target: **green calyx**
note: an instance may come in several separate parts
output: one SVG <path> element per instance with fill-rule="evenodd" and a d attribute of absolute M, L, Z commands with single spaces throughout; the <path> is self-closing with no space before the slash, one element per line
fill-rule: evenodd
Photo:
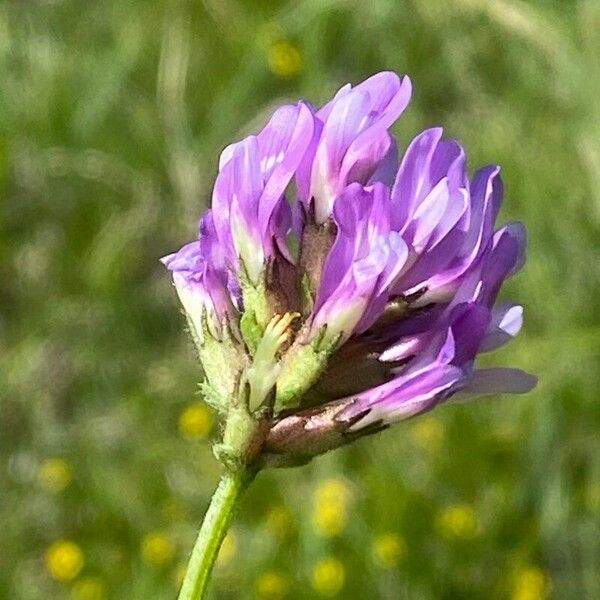
<path fill-rule="evenodd" d="M 275 388 L 281 368 L 280 363 L 280 352 L 288 341 L 292 322 L 300 315 L 296 313 L 287 313 L 282 316 L 276 315 L 269 321 L 255 349 L 254 355 L 240 375 L 237 392 L 227 410 L 222 442 L 215 447 L 215 455 L 231 470 L 245 468 L 253 464 L 260 453 L 265 438 L 272 423 L 273 406 L 275 398 Z"/>
<path fill-rule="evenodd" d="M 207 402 L 217 410 L 223 419 L 222 440 L 214 446 L 215 456 L 232 472 L 255 467 L 260 464 L 260 455 L 270 429 L 282 413 L 299 408 L 303 409 L 321 402 L 314 394 L 314 387 L 339 341 L 339 335 L 328 335 L 327 327 L 323 327 L 316 336 L 312 335 L 308 322 L 299 330 L 294 324 L 301 314 L 291 311 L 275 314 L 279 305 L 273 291 L 269 287 L 267 270 L 255 283 L 250 280 L 242 267 L 241 280 L 244 308 L 240 321 L 240 329 L 236 336 L 225 321 L 218 331 L 210 331 L 207 315 L 203 314 L 200 320 L 199 332 L 194 329 L 194 323 L 189 319 L 189 325 L 206 377 L 201 387 Z M 306 299 L 311 300 L 306 280 L 303 287 Z"/>
<path fill-rule="evenodd" d="M 264 274 L 258 278 L 258 284 L 253 284 L 249 278 L 242 263 L 240 270 L 240 277 L 244 307 L 244 311 L 240 320 L 240 328 L 243 339 L 251 353 L 254 354 L 259 344 L 266 327 L 271 317 Z"/>
<path fill-rule="evenodd" d="M 300 407 L 307 393 L 316 382 L 327 366 L 327 361 L 336 347 L 339 336 L 328 340 L 325 326 L 314 339 L 307 343 L 302 343 L 302 335 L 291 347 L 282 361 L 280 374 L 277 380 L 277 386 L 274 410 L 276 414 L 292 409 Z"/>
<path fill-rule="evenodd" d="M 227 323 L 223 322 L 221 339 L 215 338 L 209 330 L 207 316 L 205 312 L 201 317 L 202 329 L 201 335 L 195 330 L 192 320 L 188 315 L 188 326 L 193 339 L 204 371 L 205 377 L 202 387 L 206 401 L 220 413 L 226 412 L 229 400 L 235 392 L 239 382 L 240 374 L 248 361 L 243 348 L 239 342 L 233 335 Z"/>
<path fill-rule="evenodd" d="M 230 407 L 224 427 L 222 441 L 214 445 L 214 453 L 217 459 L 229 470 L 235 472 L 245 469 L 252 465 L 260 453 L 262 446 L 270 425 L 270 421 L 263 412 L 251 414 L 243 403 Z"/>

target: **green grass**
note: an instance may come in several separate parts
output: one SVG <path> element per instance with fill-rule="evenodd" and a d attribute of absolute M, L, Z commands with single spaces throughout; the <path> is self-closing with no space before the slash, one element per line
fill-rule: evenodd
<path fill-rule="evenodd" d="M 269 597 L 264 588 L 285 584 L 288 599 L 321 598 L 312 586 L 314 565 L 335 556 L 346 572 L 338 598 L 501 599 L 600 597 L 600 413 L 597 394 L 600 387 L 600 67 L 600 6 L 597 1 L 444 0 L 310 0 L 287 2 L 224 0 L 12 2 L 0 3 L 0 419 L 0 598 L 146 599 L 175 597 L 177 570 L 185 560 L 219 471 L 207 438 L 190 442 L 177 429 L 181 412 L 197 399 L 199 372 L 167 274 L 156 260 L 194 236 L 198 216 L 209 197 L 219 149 L 257 125 L 277 102 L 300 96 L 321 102 L 344 83 L 386 68 L 412 75 L 415 97 L 396 130 L 402 146 L 423 127 L 439 123 L 467 145 L 471 168 L 493 161 L 502 164 L 507 194 L 501 218 L 525 220 L 530 232 L 529 262 L 526 270 L 507 286 L 506 295 L 526 306 L 526 325 L 521 337 L 491 360 L 532 370 L 541 378 L 538 390 L 523 398 L 502 398 L 441 408 L 426 420 L 402 425 L 296 470 L 263 473 L 246 497 L 215 578 L 214 599 Z M 342 478 L 346 520 L 321 516 L 337 534 L 327 538 L 315 531 L 312 495 L 330 477 Z M 61 538 L 76 542 L 86 564 L 61 567 L 66 582 L 55 581 L 47 568 L 46 549 Z M 303 68 L 286 78 L 273 71 L 273 45 L 283 39 L 299 49 Z M 399 549 L 384 566 L 372 553 L 375 540 L 386 532 L 400 536 Z"/>

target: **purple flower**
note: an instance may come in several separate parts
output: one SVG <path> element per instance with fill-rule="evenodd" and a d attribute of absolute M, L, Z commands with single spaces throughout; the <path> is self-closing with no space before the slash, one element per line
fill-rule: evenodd
<path fill-rule="evenodd" d="M 161 261 L 173 274 L 173 281 L 183 307 L 190 320 L 196 336 L 202 338 L 206 326 L 213 337 L 222 338 L 224 325 L 231 327 L 234 334 L 239 335 L 237 326 L 238 312 L 234 305 L 234 299 L 228 287 L 228 272 L 225 267 L 225 257 L 216 235 L 211 211 L 207 211 L 200 222 L 200 239 L 187 244 L 176 253 L 164 257 Z"/>
<path fill-rule="evenodd" d="M 291 210 L 284 197 L 284 193 L 307 149 L 313 134 L 313 116 L 308 107 L 302 102 L 295 106 L 287 105 L 277 110 L 263 130 L 257 136 L 250 136 L 240 142 L 228 146 L 221 155 L 218 174 L 214 188 L 212 202 L 215 226 L 219 242 L 223 245 L 230 268 L 239 269 L 240 259 L 251 281 L 257 283 L 264 268 L 265 261 L 274 256 L 276 248 L 288 258 L 293 260 L 287 248 L 286 235 L 290 225 Z"/>
<path fill-rule="evenodd" d="M 461 278 L 485 248 L 491 238 L 502 198 L 503 189 L 499 167 L 489 166 L 479 170 L 469 182 L 466 170 L 464 150 L 453 140 L 442 140 L 442 129 L 436 128 L 424 132 L 411 143 L 402 161 L 392 192 L 394 224 L 411 247 L 412 264 L 394 290 L 407 296 L 426 290 L 419 303 L 450 299 Z"/>
<path fill-rule="evenodd" d="M 340 89 L 332 100 L 315 113 L 318 134 L 313 138 L 311 146 L 297 175 L 298 196 L 308 205 L 313 202 L 316 222 L 323 223 L 330 217 L 336 199 L 348 184 L 356 182 L 365 185 L 373 181 L 382 180 L 387 183 L 385 175 L 390 173 L 390 169 L 378 169 L 392 163 L 391 170 L 396 152 L 395 143 L 388 130 L 408 105 L 413 90 L 409 77 L 400 78 L 393 72 L 380 72 L 353 88 L 349 84 Z"/>
<path fill-rule="evenodd" d="M 402 326 L 398 330 L 399 338 L 379 357 L 383 362 L 402 363 L 399 367 L 390 369 L 394 376 L 390 381 L 356 395 L 352 404 L 337 417 L 342 420 L 353 421 L 352 429 L 359 429 L 377 422 L 387 423 L 426 411 L 455 394 L 461 395 L 491 393 L 525 393 L 535 385 L 535 378 L 517 370 L 488 369 L 477 371 L 474 366 L 476 355 L 483 350 L 492 350 L 508 342 L 520 329 L 522 322 L 522 308 L 518 306 L 493 307 L 503 280 L 520 266 L 524 250 L 524 237 L 520 224 L 512 224 L 498 230 L 486 251 L 459 287 L 452 301 L 438 314 L 431 314 L 435 322 L 426 327 L 422 318 L 418 324 L 406 320 L 404 327 L 408 330 L 408 335 L 403 335 Z M 354 416 L 365 413 L 364 418 L 354 422 Z"/>
<path fill-rule="evenodd" d="M 443 138 L 442 128 L 427 129 L 412 140 L 398 163 L 398 146 L 388 130 L 410 101 L 411 80 L 381 72 L 355 87 L 345 86 L 318 111 L 303 102 L 278 109 L 261 132 L 229 146 L 222 152 L 212 198 L 212 209 L 201 219 L 200 238 L 165 259 L 187 315 L 198 333 L 221 341 L 226 328 L 236 346 L 228 367 L 226 350 L 220 353 L 216 378 L 223 367 L 231 374 L 227 388 L 219 394 L 222 412 L 247 404 L 247 413 L 260 414 L 262 440 L 251 442 L 255 458 L 261 447 L 264 464 L 292 464 L 405 418 L 430 410 L 443 401 L 499 392 L 522 393 L 532 388 L 536 379 L 516 369 L 476 369 L 477 354 L 490 351 L 510 341 L 522 327 L 522 306 L 495 303 L 503 281 L 520 269 L 524 262 L 525 230 L 518 222 L 494 229 L 504 192 L 498 166 L 486 166 L 469 177 L 464 149 L 454 140 Z M 251 399 L 225 398 L 228 390 L 248 391 Z"/>
<path fill-rule="evenodd" d="M 336 238 L 327 257 L 313 310 L 312 329 L 314 334 L 325 326 L 329 337 L 341 336 L 340 342 L 344 341 L 355 331 L 360 331 L 368 327 L 383 309 L 388 299 L 388 290 L 404 267 L 408 254 L 408 248 L 400 234 L 390 230 L 390 206 L 389 189 L 380 182 L 366 188 L 353 182 L 336 199 L 333 218 L 337 231 Z"/>
<path fill-rule="evenodd" d="M 510 368 L 477 369 L 474 364 L 478 353 L 493 350 L 507 343 L 519 332 L 522 324 L 522 306 L 508 304 L 494 305 L 502 282 L 522 265 L 524 248 L 524 232 L 520 224 L 512 223 L 498 231 L 467 277 L 463 279 L 451 302 L 420 310 L 389 328 L 356 336 L 338 351 L 341 361 L 334 355 L 330 362 L 331 366 L 314 388 L 328 400 L 318 406 L 287 416 L 274 424 L 265 443 L 264 465 L 282 466 L 300 464 L 314 455 L 325 452 L 363 435 L 379 431 L 394 422 L 421 414 L 450 399 L 459 400 L 499 393 L 526 393 L 536 385 L 536 378 L 518 369 Z M 357 393 L 345 394 L 353 386 L 357 387 Z"/>

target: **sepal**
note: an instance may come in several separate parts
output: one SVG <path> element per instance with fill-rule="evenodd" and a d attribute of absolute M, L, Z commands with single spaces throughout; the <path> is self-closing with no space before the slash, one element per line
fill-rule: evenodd
<path fill-rule="evenodd" d="M 230 399 L 239 385 L 240 374 L 249 361 L 240 343 L 232 333 L 227 323 L 223 322 L 221 340 L 215 337 L 209 333 L 207 313 L 203 313 L 201 320 L 202 333 L 200 337 L 188 315 L 189 328 L 197 350 L 199 359 L 205 375 L 205 389 L 210 390 L 206 400 L 220 412 L 226 411 Z"/>
<path fill-rule="evenodd" d="M 268 301 L 266 288 L 265 273 L 261 274 L 256 284 L 252 283 L 242 262 L 240 269 L 240 274 L 239 276 L 244 308 L 240 321 L 240 328 L 242 337 L 252 355 L 255 352 L 270 318 Z"/>
<path fill-rule="evenodd" d="M 339 336 L 332 339 L 327 336 L 327 326 L 323 326 L 311 342 L 306 340 L 307 331 L 300 332 L 296 340 L 283 359 L 277 385 L 277 390 L 275 404 L 275 414 L 301 406 L 303 402 L 310 399 L 304 395 L 310 390 L 327 367 L 327 362 L 339 342 Z"/>
<path fill-rule="evenodd" d="M 259 418 L 265 416 L 261 413 L 252 415 L 248 410 L 247 403 L 243 400 L 234 406 L 230 407 L 224 429 L 222 441 L 214 445 L 213 450 L 216 458 L 228 469 L 232 471 L 238 471 L 254 464 L 260 453 L 270 425 L 270 419 Z M 244 390 L 243 394 L 248 394 L 248 390 Z"/>
<path fill-rule="evenodd" d="M 260 459 L 260 467 L 291 467 L 305 465 L 314 457 L 349 443 L 357 439 L 383 430 L 388 426 L 381 421 L 372 423 L 359 431 L 353 431 L 352 426 L 365 417 L 369 410 L 357 413 L 350 419 L 344 418 L 343 414 L 352 409 L 355 399 L 344 399 L 297 413 L 284 418 L 273 426 L 266 437 Z"/>

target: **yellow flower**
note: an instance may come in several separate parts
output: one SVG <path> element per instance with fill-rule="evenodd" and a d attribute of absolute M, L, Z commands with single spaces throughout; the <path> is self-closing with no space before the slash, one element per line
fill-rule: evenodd
<path fill-rule="evenodd" d="M 312 577 L 312 584 L 314 589 L 321 595 L 331 597 L 336 595 L 340 592 L 344 585 L 345 579 L 345 570 L 343 564 L 338 560 L 332 557 L 328 557 L 316 564 L 313 570 Z"/>
<path fill-rule="evenodd" d="M 46 550 L 45 557 L 45 561 L 46 567 L 50 574 L 55 580 L 63 582 L 69 582 L 76 578 L 81 571 L 85 562 L 84 555 L 80 547 L 75 543 L 69 540 L 62 539 L 55 542 Z"/>
<path fill-rule="evenodd" d="M 298 48 L 288 41 L 279 41 L 270 46 L 268 53 L 268 60 L 270 68 L 275 75 L 286 78 L 292 77 L 298 74 L 301 70 L 303 61 L 302 56 Z"/>
<path fill-rule="evenodd" d="M 268 600 L 281 600 L 287 596 L 289 588 L 289 582 L 286 576 L 276 571 L 267 571 L 259 576 L 256 587 L 257 589 L 257 595 L 261 598 Z"/>
<path fill-rule="evenodd" d="M 178 424 L 180 433 L 183 437 L 192 440 L 206 438 L 211 432 L 214 421 L 213 415 L 209 407 L 205 404 L 201 402 L 195 402 L 186 407 L 180 415 Z"/>
<path fill-rule="evenodd" d="M 407 546 L 405 540 L 397 534 L 389 532 L 378 536 L 375 540 L 373 546 L 373 553 L 375 561 L 378 565 L 384 568 L 391 568 L 396 566 L 399 562 L 407 554 Z"/>
<path fill-rule="evenodd" d="M 476 536 L 478 526 L 477 519 L 474 509 L 468 504 L 456 504 L 445 509 L 438 518 L 438 526 L 443 536 L 449 538 L 470 539 Z"/>
<path fill-rule="evenodd" d="M 317 534 L 326 537 L 333 537 L 340 534 L 347 524 L 347 506 L 350 496 L 350 492 L 348 486 L 342 479 L 330 478 L 319 484 L 315 491 L 314 496 L 312 523 L 314 529 Z"/>
<path fill-rule="evenodd" d="M 237 537 L 234 532 L 230 530 L 224 539 L 222 544 L 218 555 L 216 561 L 218 566 L 222 567 L 226 567 L 233 559 L 237 552 Z"/>
<path fill-rule="evenodd" d="M 425 450 L 434 451 L 440 449 L 444 442 L 445 436 L 445 431 L 444 424 L 438 418 L 431 416 L 416 421 L 410 430 L 410 435 L 413 443 Z"/>
<path fill-rule="evenodd" d="M 72 595 L 75 600 L 102 600 L 106 599 L 104 583 L 100 577 L 88 576 L 89 577 L 84 577 L 74 583 L 72 590 Z"/>
<path fill-rule="evenodd" d="M 347 522 L 347 513 L 344 505 L 326 504 L 319 504 L 315 506 L 312 517 L 312 521 L 313 527 L 316 533 L 324 537 L 333 537 L 339 535 L 343 530 Z"/>
<path fill-rule="evenodd" d="M 50 458 L 43 461 L 38 472 L 38 480 L 41 487 L 46 491 L 53 493 L 60 493 L 71 483 L 72 477 L 72 473 L 70 465 L 66 460 L 59 458 Z"/>
<path fill-rule="evenodd" d="M 142 553 L 144 560 L 153 566 L 158 567 L 164 566 L 173 560 L 175 553 L 175 547 L 171 540 L 164 534 L 158 531 L 154 531 L 146 535 L 142 541 Z"/>
<path fill-rule="evenodd" d="M 548 596 L 549 588 L 549 584 L 547 576 L 543 571 L 536 567 L 531 567 L 521 570 L 517 575 L 513 592 L 511 598 L 513 600 L 543 600 Z"/>

